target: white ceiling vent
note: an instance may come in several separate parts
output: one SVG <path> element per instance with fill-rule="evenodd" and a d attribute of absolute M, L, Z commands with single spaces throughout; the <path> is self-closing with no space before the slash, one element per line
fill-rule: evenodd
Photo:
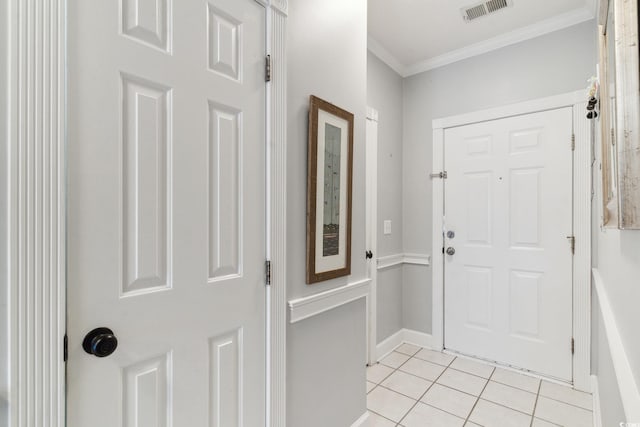
<path fill-rule="evenodd" d="M 465 7 L 461 9 L 462 14 L 465 21 L 469 22 L 508 7 L 512 5 L 512 0 L 488 0 L 481 3 Z"/>

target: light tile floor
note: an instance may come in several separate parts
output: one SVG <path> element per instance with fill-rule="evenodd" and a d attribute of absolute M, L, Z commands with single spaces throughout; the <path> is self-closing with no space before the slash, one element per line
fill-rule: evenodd
<path fill-rule="evenodd" d="M 592 396 L 564 386 L 474 361 L 406 344 L 402 344 L 377 364 L 367 369 L 367 406 L 370 414 L 366 427 L 460 427 L 464 426 L 505 427 L 541 427 L 554 426 L 577 427 L 593 427 Z"/>

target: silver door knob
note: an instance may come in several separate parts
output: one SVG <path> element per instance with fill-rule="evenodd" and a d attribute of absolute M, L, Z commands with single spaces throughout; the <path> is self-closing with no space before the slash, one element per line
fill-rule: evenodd
<path fill-rule="evenodd" d="M 453 247 L 449 247 L 446 249 L 446 253 L 449 255 L 454 255 L 455 253 L 455 249 Z"/>

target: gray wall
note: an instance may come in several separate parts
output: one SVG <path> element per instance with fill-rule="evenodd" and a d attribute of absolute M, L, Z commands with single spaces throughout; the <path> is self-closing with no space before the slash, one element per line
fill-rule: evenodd
<path fill-rule="evenodd" d="M 365 169 L 366 71 L 367 0 L 297 0 L 289 3 L 288 33 L 287 40 L 288 60 L 287 205 L 287 288 L 288 300 L 303 297 L 366 278 L 365 245 Z M 287 375 L 288 426 L 349 426 L 366 411 L 365 392 L 366 315 L 364 302 L 359 301 L 288 326 Z M 312 285 L 305 284 L 305 267 L 308 104 L 312 94 L 355 114 L 352 225 L 352 275 Z"/>
<path fill-rule="evenodd" d="M 598 376 L 598 385 L 599 391 L 602 426 L 618 426 L 621 422 L 625 421 L 624 409 L 622 403 L 618 384 L 604 327 L 603 320 L 598 301 L 595 291 L 592 296 L 592 360 L 591 362 L 592 374 Z"/>
<path fill-rule="evenodd" d="M 378 270 L 377 279 L 377 284 L 376 339 L 378 344 L 405 327 L 403 323 L 403 312 L 404 312 L 402 288 L 403 288 L 403 265 L 397 265 L 382 270 Z"/>
<path fill-rule="evenodd" d="M 366 349 L 364 343 L 366 332 L 365 322 L 354 321 L 353 316 L 365 316 L 365 301 L 361 299 L 355 302 L 318 315 L 296 324 L 294 328 L 290 328 L 287 338 L 288 346 L 287 372 L 289 380 L 287 387 L 287 426 L 294 427 L 349 427 L 366 411 L 365 370 Z"/>
<path fill-rule="evenodd" d="M 601 274 L 622 341 L 631 366 L 636 384 L 640 384 L 640 339 L 638 339 L 638 325 L 640 325 L 640 283 L 639 279 L 640 275 L 640 231 L 624 231 L 608 229 L 598 234 L 598 254 L 597 267 Z"/>
<path fill-rule="evenodd" d="M 591 21 L 559 31 L 407 78 L 404 82 L 403 206 L 404 216 L 404 251 L 410 253 L 431 253 L 432 238 L 431 233 L 432 216 L 431 211 L 432 196 L 429 176 L 432 160 L 432 119 L 440 118 L 578 90 L 586 88 L 588 78 L 594 74 L 597 61 L 595 23 Z M 430 271 L 424 267 L 422 274 L 408 275 L 405 267 L 403 296 L 405 301 L 422 301 L 405 314 L 405 323 L 421 326 L 418 330 L 430 333 L 431 327 L 425 319 L 430 317 L 431 286 Z"/>
<path fill-rule="evenodd" d="M 367 58 L 367 104 L 379 112 L 378 126 L 378 143 L 377 158 L 378 180 L 377 201 L 377 239 L 376 258 L 403 253 L 402 194 L 402 167 L 403 163 L 402 152 L 402 128 L 403 124 L 402 77 L 369 51 Z M 378 271 L 377 280 L 377 339 L 378 343 L 403 328 L 403 302 L 402 297 L 403 267 L 399 265 Z M 383 220 L 392 220 L 392 234 L 383 235 Z"/>
<path fill-rule="evenodd" d="M 403 78 L 370 52 L 368 52 L 367 61 L 367 105 L 379 111 L 378 130 L 378 174 L 377 245 L 378 257 L 398 254 L 403 252 L 402 195 L 401 191 L 403 158 L 402 148 L 403 106 Z M 392 220 L 392 235 L 383 235 L 383 220 Z"/>
<path fill-rule="evenodd" d="M 604 229 L 600 228 L 602 213 L 601 201 L 602 197 L 600 167 L 601 153 L 599 147 L 595 152 L 597 159 L 594 168 L 594 177 L 596 184 L 596 197 L 593 203 L 593 236 L 592 240 L 593 264 L 599 271 L 603 281 L 604 290 L 608 297 L 611 308 L 636 384 L 640 384 L 640 340 L 638 340 L 637 328 L 640 323 L 640 313 L 638 306 L 640 299 L 640 230 L 630 230 Z M 592 301 L 592 373 L 598 377 L 600 391 L 603 425 L 616 425 L 623 421 L 636 422 L 640 420 L 626 420 L 620 396 L 616 375 L 612 361 L 611 352 L 603 322 L 598 295 L 594 291 Z"/>

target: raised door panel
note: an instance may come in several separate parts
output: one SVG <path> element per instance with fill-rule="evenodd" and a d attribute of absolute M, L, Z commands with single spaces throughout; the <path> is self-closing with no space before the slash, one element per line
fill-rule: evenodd
<path fill-rule="evenodd" d="M 209 138 L 209 281 L 215 281 L 240 276 L 242 272 L 242 227 L 243 209 L 242 203 L 243 197 L 242 178 L 242 155 L 243 151 L 242 136 L 243 117 L 242 112 L 234 108 L 215 103 L 210 101 L 209 106 L 210 133 Z"/>
<path fill-rule="evenodd" d="M 162 85 L 129 75 L 122 75 L 123 102 L 122 106 L 123 224 L 123 283 L 121 291 L 123 296 L 163 289 L 171 288 L 170 269 L 170 191 L 171 103 L 171 90 Z"/>
<path fill-rule="evenodd" d="M 136 41 L 169 53 L 171 52 L 171 33 L 172 11 L 172 0 L 121 0 L 121 30 L 122 34 Z"/>
<path fill-rule="evenodd" d="M 172 353 L 141 362 L 122 369 L 124 427 L 172 427 Z"/>

